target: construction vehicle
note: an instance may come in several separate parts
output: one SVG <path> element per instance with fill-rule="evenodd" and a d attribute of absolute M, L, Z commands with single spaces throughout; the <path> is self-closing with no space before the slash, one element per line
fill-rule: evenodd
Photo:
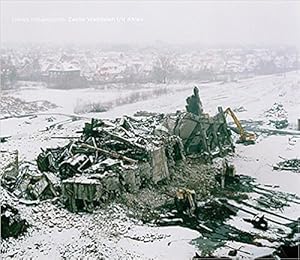
<path fill-rule="evenodd" d="M 237 131 L 236 131 L 240 136 L 238 143 L 250 144 L 254 144 L 256 139 L 256 135 L 253 133 L 246 132 L 242 126 L 239 120 L 235 114 L 229 106 L 224 112 L 226 114 L 230 115 L 232 118 L 237 127 Z M 234 130 L 233 128 L 232 130 Z"/>

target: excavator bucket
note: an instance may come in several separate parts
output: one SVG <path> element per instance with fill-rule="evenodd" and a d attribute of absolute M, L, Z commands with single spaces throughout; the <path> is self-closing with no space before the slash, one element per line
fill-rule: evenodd
<path fill-rule="evenodd" d="M 238 143 L 242 143 L 246 145 L 256 144 L 255 143 L 256 139 L 256 135 L 254 133 L 244 132 L 244 134 L 242 137 L 241 135 L 237 142 Z"/>

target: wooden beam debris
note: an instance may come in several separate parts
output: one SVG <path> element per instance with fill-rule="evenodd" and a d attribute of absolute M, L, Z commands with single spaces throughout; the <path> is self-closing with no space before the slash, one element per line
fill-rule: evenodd
<path fill-rule="evenodd" d="M 114 158 L 119 159 L 126 161 L 130 163 L 137 163 L 138 161 L 125 156 L 118 153 L 95 147 L 88 144 L 83 143 L 81 146 L 84 147 L 91 149 L 94 149 L 95 150 L 103 153 Z"/>

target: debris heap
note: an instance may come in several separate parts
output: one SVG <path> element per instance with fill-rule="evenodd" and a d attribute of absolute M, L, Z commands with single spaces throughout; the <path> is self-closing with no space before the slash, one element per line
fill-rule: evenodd
<path fill-rule="evenodd" d="M 14 203 L 7 193 L 6 190 L 1 187 L 0 186 L 1 196 L 1 238 L 16 237 L 20 235 L 22 233 L 28 228 L 28 224 L 26 220 L 23 218 L 19 212 L 19 210 L 15 207 Z"/>
<path fill-rule="evenodd" d="M 62 195 L 62 199 L 67 207 L 72 211 L 84 210 L 92 211 L 94 207 L 120 196 L 124 192 L 134 193 L 144 187 L 157 184 L 167 180 L 174 174 L 177 161 L 185 161 L 185 156 L 193 155 L 203 157 L 209 162 L 215 157 L 225 155 L 234 149 L 222 107 L 213 118 L 203 112 L 198 89 L 194 88 L 194 94 L 187 101 L 187 112 L 177 112 L 173 114 L 166 114 L 152 113 L 140 111 L 131 117 L 126 116 L 112 120 L 93 119 L 85 125 L 80 132 L 81 136 L 77 138 L 72 137 L 67 145 L 61 147 L 44 149 L 37 157 L 37 165 L 30 163 L 23 163 L 19 170 L 17 156 L 15 163 L 11 164 L 9 169 L 3 177 L 3 185 L 18 197 L 27 200 L 39 200 L 48 199 Z"/>
<path fill-rule="evenodd" d="M 288 159 L 290 160 L 286 160 L 273 165 L 273 169 L 278 170 L 285 170 L 289 171 L 300 172 L 300 159 Z"/>
<path fill-rule="evenodd" d="M 120 118 L 113 121 L 109 120 L 92 119 L 91 123 L 86 123 L 82 131 L 81 137 L 77 140 L 73 140 L 63 147 L 51 149 L 47 149 L 40 154 L 37 159 L 37 164 L 40 171 L 44 173 L 49 172 L 53 173 L 62 180 L 62 192 L 64 199 L 70 210 L 75 211 L 82 207 L 86 210 L 92 210 L 94 205 L 119 196 L 124 191 L 135 192 L 144 186 L 150 183 L 156 184 L 161 181 L 169 178 L 175 161 L 184 159 L 184 153 L 181 139 L 177 136 L 167 136 L 155 134 L 155 126 L 163 119 L 164 115 L 155 115 L 146 118 L 142 117 L 136 119 L 129 117 Z"/>
<path fill-rule="evenodd" d="M 3 153 L 1 157 L 6 160 L 6 164 L 2 165 L 1 170 L 1 185 L 14 195 L 16 197 L 20 199 L 27 200 L 40 200 L 49 199 L 55 197 L 59 195 L 59 191 L 60 181 L 58 177 L 52 172 L 40 172 L 38 168 L 35 164 L 28 162 L 23 162 L 19 164 L 18 153 L 17 151 Z M 26 202 L 30 203 L 29 201 Z"/>
<path fill-rule="evenodd" d="M 56 105 L 50 102 L 45 100 L 35 101 L 28 102 L 21 99 L 6 95 L 1 95 L 0 98 L 0 115 L 4 117 L 19 116 L 25 115 L 28 114 L 35 113 L 38 111 L 47 111 L 48 109 L 52 109 L 57 107 Z"/>
<path fill-rule="evenodd" d="M 207 158 L 211 158 L 219 156 L 223 156 L 234 150 L 234 146 L 231 137 L 231 133 L 228 127 L 224 113 L 221 107 L 218 112 L 215 116 L 211 117 L 207 114 L 203 114 L 199 116 L 195 115 L 191 113 L 184 113 L 179 116 L 176 124 L 174 130 L 174 134 L 179 136 L 182 139 L 186 153 L 191 154 L 206 155 Z"/>
<path fill-rule="evenodd" d="M 234 148 L 231 137 L 231 133 L 228 127 L 223 109 L 220 106 L 216 115 L 212 117 L 203 111 L 202 104 L 199 95 L 199 90 L 195 86 L 193 95 L 186 99 L 187 104 L 186 108 L 189 113 L 182 113 L 178 115 L 173 129 L 173 133 L 181 138 L 183 142 L 186 154 L 198 154 L 205 155 L 209 159 L 218 156 L 224 156 L 229 152 L 234 150 Z"/>
<path fill-rule="evenodd" d="M 273 126 L 277 129 L 282 129 L 287 127 L 289 123 L 288 122 L 288 114 L 286 110 L 284 108 L 282 104 L 278 103 L 275 102 L 271 108 L 265 112 L 267 118 L 268 116 L 269 120 L 268 124 Z"/>

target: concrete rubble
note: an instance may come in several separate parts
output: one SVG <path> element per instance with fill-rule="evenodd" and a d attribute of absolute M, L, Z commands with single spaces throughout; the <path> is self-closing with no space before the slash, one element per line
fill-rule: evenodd
<path fill-rule="evenodd" d="M 66 203 L 71 211 L 77 211 L 78 206 L 85 209 L 93 208 L 93 204 L 98 204 L 119 196 L 124 191 L 131 192 L 135 192 L 147 183 L 151 183 L 155 184 L 170 177 L 170 172 L 169 168 L 172 164 L 174 160 L 173 154 L 179 154 L 178 159 L 184 159 L 181 141 L 178 137 L 174 136 L 166 137 L 153 134 L 154 126 L 152 124 L 159 120 L 159 116 L 149 118 L 147 124 L 143 124 L 145 119 L 135 119 L 127 117 L 113 121 L 109 120 L 99 120 L 93 119 L 90 123 L 86 123 L 82 131 L 82 136 L 77 140 L 73 140 L 64 147 L 52 149 L 48 149 L 40 154 L 37 159 L 37 163 L 39 170 L 43 173 L 49 172 L 60 178 L 62 186 L 62 193 Z"/>
<path fill-rule="evenodd" d="M 203 111 L 202 104 L 199 95 L 199 90 L 195 86 L 193 95 L 187 98 L 187 105 L 186 107 L 187 113 L 179 113 L 175 116 L 167 116 L 163 126 L 168 129 L 168 133 L 175 135 L 180 137 L 184 146 L 185 153 L 188 155 L 199 155 L 203 156 L 207 159 L 211 159 L 219 156 L 223 156 L 235 150 L 231 137 L 231 133 L 228 127 L 223 109 L 222 107 L 218 107 L 218 114 L 211 116 Z"/>
<path fill-rule="evenodd" d="M 18 154 L 17 150 L 16 152 L 9 153 L 7 158 L 8 162 L 1 176 L 1 185 L 5 188 L 10 192 L 17 198 L 22 199 L 25 204 L 27 200 L 39 200 L 50 199 L 55 197 L 59 195 L 59 190 L 60 180 L 51 172 L 40 172 L 37 167 L 37 166 L 29 162 L 23 162 L 19 163 Z"/>
<path fill-rule="evenodd" d="M 184 114 L 179 117 L 176 125 L 174 131 L 176 135 L 180 136 L 183 141 L 184 147 L 187 154 L 205 154 L 208 158 L 215 157 L 219 155 L 223 156 L 229 152 L 234 150 L 234 147 L 232 143 L 230 131 L 228 129 L 225 117 L 223 112 L 220 107 L 218 114 L 211 118 L 208 114 L 204 114 L 199 116 L 190 113 Z"/>
<path fill-rule="evenodd" d="M 79 210 L 93 211 L 94 207 L 118 197 L 125 192 L 135 193 L 142 188 L 170 179 L 177 161 L 185 161 L 186 155 L 191 156 L 202 157 L 209 161 L 217 156 L 223 156 L 234 149 L 224 114 L 220 107 L 217 116 L 211 117 L 203 112 L 198 90 L 195 86 L 193 95 L 187 99 L 187 112 L 178 112 L 174 114 L 162 114 L 143 112 L 138 112 L 133 117 L 126 116 L 112 120 L 93 119 L 82 128 L 80 137 L 76 139 L 71 138 L 68 144 L 62 147 L 44 149 L 37 157 L 37 166 L 30 163 L 22 163 L 19 170 L 15 169 L 13 174 L 7 170 L 3 178 L 3 185 L 14 193 L 16 197 L 28 200 L 39 200 L 50 199 L 62 195 L 61 197 L 68 209 L 75 212 Z M 18 166 L 17 155 L 14 163 Z"/>

